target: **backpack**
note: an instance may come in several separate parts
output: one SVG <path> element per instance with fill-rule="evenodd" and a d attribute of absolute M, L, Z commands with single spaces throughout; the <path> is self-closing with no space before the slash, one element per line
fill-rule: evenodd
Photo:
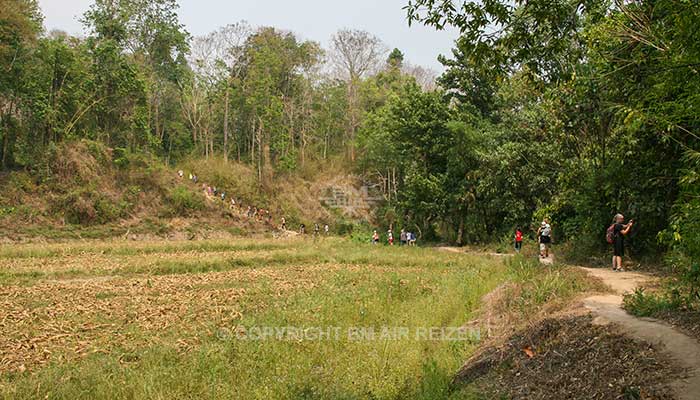
<path fill-rule="evenodd" d="M 615 227 L 615 224 L 611 224 L 613 225 L 610 225 L 606 232 L 606 240 L 609 244 L 613 244 L 615 241 L 615 236 L 616 236 L 614 231 Z"/>

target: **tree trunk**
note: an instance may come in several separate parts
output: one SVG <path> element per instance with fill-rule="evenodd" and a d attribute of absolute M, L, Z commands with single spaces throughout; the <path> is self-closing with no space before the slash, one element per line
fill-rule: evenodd
<path fill-rule="evenodd" d="M 460 218 L 460 220 L 457 235 L 456 243 L 458 246 L 462 246 L 463 244 L 464 223 L 464 218 Z"/>
<path fill-rule="evenodd" d="M 229 125 L 229 89 L 227 85 L 226 89 L 225 98 L 224 121 L 224 127 L 223 155 L 224 163 L 228 163 L 228 144 L 229 128 L 228 123 Z"/>

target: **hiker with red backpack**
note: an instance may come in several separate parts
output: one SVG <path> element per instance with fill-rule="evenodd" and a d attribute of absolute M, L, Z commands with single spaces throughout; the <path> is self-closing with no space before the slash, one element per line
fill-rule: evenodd
<path fill-rule="evenodd" d="M 612 267 L 613 271 L 624 271 L 622 262 L 622 258 L 624 255 L 624 237 L 629 233 L 634 223 L 632 219 L 626 224 L 624 224 L 624 215 L 617 213 L 614 218 L 612 225 L 607 230 L 606 235 L 606 239 L 608 243 L 613 245 L 614 251 L 613 250 Z"/>

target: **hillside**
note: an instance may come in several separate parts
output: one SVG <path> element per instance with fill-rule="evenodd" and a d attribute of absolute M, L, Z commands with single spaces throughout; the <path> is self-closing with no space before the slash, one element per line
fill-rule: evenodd
<path fill-rule="evenodd" d="M 328 224 L 332 231 L 346 233 L 354 224 L 370 218 L 368 213 L 357 214 L 348 219 L 341 210 L 328 207 L 322 200 L 327 191 L 338 186 L 352 190 L 358 179 L 343 173 L 341 169 L 311 170 L 309 174 L 296 173 L 276 176 L 266 185 L 259 185 L 254 170 L 243 164 L 216 159 L 187 161 L 171 168 L 148 156 L 139 154 L 115 154 L 114 150 L 98 142 L 82 140 L 53 147 L 43 168 L 32 171 L 13 171 L 0 175 L 0 234 L 4 241 L 48 240 L 123 237 L 134 239 L 163 238 L 177 239 L 209 238 L 278 233 L 281 218 L 285 216 L 288 230 L 297 230 L 302 222 L 310 232 L 315 223 Z M 264 216 L 246 216 L 247 207 L 267 210 Z M 205 194 L 205 186 L 218 188 L 217 196 Z M 190 174 L 197 175 L 197 183 L 189 179 Z M 231 207 L 232 196 L 236 201 L 236 207 Z M 222 191 L 226 193 L 224 201 L 219 196 Z M 177 175 L 180 170 L 184 172 L 182 179 Z"/>

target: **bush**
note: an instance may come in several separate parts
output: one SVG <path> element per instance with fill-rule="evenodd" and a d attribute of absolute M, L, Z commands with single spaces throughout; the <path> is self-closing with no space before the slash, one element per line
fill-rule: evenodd
<path fill-rule="evenodd" d="M 188 216 L 197 211 L 204 209 L 204 199 L 199 195 L 189 190 L 184 186 L 178 184 L 170 193 L 168 198 L 171 205 L 172 210 L 175 215 L 184 216 Z"/>
<path fill-rule="evenodd" d="M 111 168 L 112 150 L 102 143 L 86 140 L 82 140 L 77 142 L 67 142 L 55 147 L 50 148 L 50 152 L 48 158 L 49 174 L 50 178 L 63 186 L 70 184 L 82 185 L 91 184 L 95 184 L 100 181 Z"/>
<path fill-rule="evenodd" d="M 123 216 L 128 208 L 128 203 L 118 202 L 95 190 L 86 188 L 73 191 L 61 197 L 55 206 L 62 210 L 67 222 L 73 224 L 88 225 L 105 223 L 113 221 Z"/>
<path fill-rule="evenodd" d="M 676 296 L 676 299 L 665 294 L 646 293 L 643 288 L 638 288 L 632 293 L 625 294 L 623 298 L 623 307 L 632 314 L 639 317 L 650 317 L 655 315 L 660 312 L 678 309 L 680 305 L 679 299 Z"/>

